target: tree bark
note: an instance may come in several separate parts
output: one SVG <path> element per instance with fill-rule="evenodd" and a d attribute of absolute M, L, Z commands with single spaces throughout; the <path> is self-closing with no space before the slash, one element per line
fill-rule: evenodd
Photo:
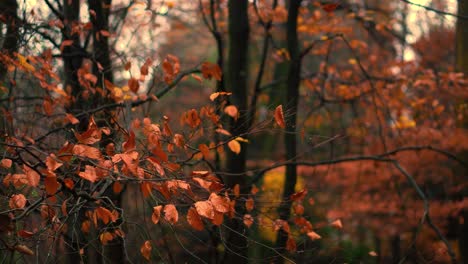
<path fill-rule="evenodd" d="M 0 15 L 5 19 L 4 23 L 7 29 L 3 41 L 1 49 L 2 53 L 10 55 L 17 51 L 18 47 L 19 34 L 18 27 L 17 15 L 18 5 L 16 0 L 5 0 L 0 3 Z M 3 82 L 7 71 L 7 66 L 0 62 L 0 82 Z"/>
<path fill-rule="evenodd" d="M 464 73 L 466 78 L 468 75 L 468 19 L 464 18 L 458 18 L 456 25 L 456 70 Z M 459 251 L 460 251 L 462 263 L 468 263 L 468 210 L 463 210 L 460 215 L 460 219 L 462 219 L 462 222 L 459 227 L 458 234 Z M 468 17 L 468 0 L 458 0 L 458 16 Z"/>
<path fill-rule="evenodd" d="M 232 92 L 231 98 L 231 103 L 238 107 L 240 115 L 236 120 L 231 120 L 231 131 L 234 136 L 243 134 L 248 131 L 248 127 L 246 118 L 248 113 L 247 104 L 248 56 L 249 27 L 248 12 L 248 0 L 230 0 L 228 3 L 229 12 L 228 25 L 229 35 L 229 44 L 226 87 Z M 226 233 L 226 246 L 224 258 L 224 263 L 247 263 L 248 259 L 247 241 L 247 231 L 243 223 L 242 218 L 237 217 L 230 220 L 227 226 Z M 235 176 L 227 174 L 224 180 L 228 187 L 232 187 L 239 183 L 242 194 L 247 192 L 247 181 L 245 173 L 247 152 L 245 143 L 241 143 L 242 150 L 238 155 L 231 151 L 227 151 L 227 158 L 226 171 L 231 174 L 239 174 Z M 242 201 L 237 201 L 236 206 L 236 213 L 240 216 L 244 216 L 245 210 Z"/>
<path fill-rule="evenodd" d="M 284 137 L 286 153 L 286 160 L 292 163 L 296 162 L 297 151 L 296 132 L 297 110 L 299 99 L 299 92 L 301 65 L 299 50 L 297 27 L 297 19 L 301 0 L 293 0 L 289 2 L 287 24 L 286 28 L 287 32 L 287 47 L 290 57 L 287 81 L 287 87 L 286 98 L 284 104 L 287 114 L 285 114 L 286 132 Z M 279 218 L 286 221 L 289 219 L 292 202 L 289 197 L 294 193 L 297 180 L 297 169 L 295 164 L 288 164 L 286 167 L 286 172 L 284 185 L 282 202 L 278 210 Z M 288 238 L 288 234 L 280 229 L 276 242 L 276 247 L 279 248 L 280 252 L 284 252 L 286 244 Z"/>

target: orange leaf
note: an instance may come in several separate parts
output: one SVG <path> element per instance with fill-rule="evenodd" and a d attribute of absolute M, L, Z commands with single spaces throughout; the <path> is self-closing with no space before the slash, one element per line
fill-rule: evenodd
<path fill-rule="evenodd" d="M 66 114 L 66 120 L 72 124 L 74 125 L 79 123 L 79 121 L 74 115 L 67 113 Z"/>
<path fill-rule="evenodd" d="M 221 68 L 216 64 L 208 62 L 204 62 L 201 66 L 201 68 L 202 74 L 205 79 L 211 79 L 213 76 L 217 81 L 221 81 L 222 73 Z"/>
<path fill-rule="evenodd" d="M 145 259 L 149 261 L 151 256 L 152 246 L 150 241 L 148 240 L 144 242 L 140 249 L 140 251 L 142 255 Z"/>
<path fill-rule="evenodd" d="M 154 224 L 158 224 L 158 223 L 160 219 L 161 211 L 163 206 L 161 205 L 153 207 L 152 221 Z"/>
<path fill-rule="evenodd" d="M 235 154 L 239 154 L 241 151 L 241 146 L 239 142 L 235 140 L 232 140 L 228 142 L 228 146 L 232 152 L 237 153 Z"/>
<path fill-rule="evenodd" d="M 172 224 L 174 224 L 178 222 L 178 212 L 176 208 L 173 204 L 167 204 L 169 205 L 165 205 L 164 208 L 165 219 Z"/>
<path fill-rule="evenodd" d="M 10 168 L 12 165 L 12 160 L 10 159 L 2 159 L 0 163 L 0 166 L 4 168 Z"/>
<path fill-rule="evenodd" d="M 256 195 L 254 194 L 258 193 L 259 190 L 257 186 L 256 188 L 256 185 L 252 184 L 251 194 Z"/>
<path fill-rule="evenodd" d="M 213 206 L 214 209 L 218 212 L 225 213 L 229 212 L 230 209 L 229 200 L 223 197 L 218 195 L 215 193 L 211 193 L 209 199 L 209 200 Z"/>
<path fill-rule="evenodd" d="M 56 177 L 45 177 L 44 180 L 44 184 L 46 191 L 47 194 L 50 195 L 54 195 L 57 191 L 59 187 L 59 183 L 57 181 Z"/>
<path fill-rule="evenodd" d="M 54 171 L 63 165 L 64 164 L 59 161 L 57 161 L 57 158 L 53 153 L 46 158 L 46 165 L 48 170 L 53 172 Z"/>
<path fill-rule="evenodd" d="M 309 232 L 308 231 L 307 235 L 312 241 L 321 239 L 321 236 L 316 233 L 313 231 Z"/>
<path fill-rule="evenodd" d="M 194 176 L 193 180 L 198 183 L 201 187 L 208 191 L 210 191 L 210 188 L 212 184 L 212 182 L 207 181 L 201 178 L 195 177 Z"/>
<path fill-rule="evenodd" d="M 254 200 L 250 197 L 246 200 L 245 204 L 246 210 L 250 212 L 251 211 L 253 210 L 254 206 Z"/>
<path fill-rule="evenodd" d="M 237 184 L 233 187 L 233 193 L 236 198 L 238 198 L 240 194 L 240 186 L 241 185 Z"/>
<path fill-rule="evenodd" d="M 286 126 L 285 122 L 284 117 L 282 106 L 283 105 L 279 105 L 275 110 L 274 117 L 276 122 L 280 127 L 284 129 Z"/>
<path fill-rule="evenodd" d="M 9 203 L 10 208 L 15 209 L 20 209 L 25 207 L 27 201 L 26 197 L 22 194 L 17 194 L 15 195 L 14 195 L 10 198 Z"/>
<path fill-rule="evenodd" d="M 76 155 L 89 158 L 92 159 L 101 159 L 102 157 L 101 153 L 100 153 L 99 149 L 89 146 L 81 144 L 76 144 L 78 145 L 73 146 L 73 154 Z"/>
<path fill-rule="evenodd" d="M 205 144 L 200 144 L 199 147 L 200 152 L 202 153 L 203 157 L 205 160 L 209 159 L 209 155 L 210 151 L 208 146 Z"/>
<path fill-rule="evenodd" d="M 243 222 L 249 229 L 250 227 L 254 222 L 254 221 L 253 217 L 249 214 L 245 214 L 243 218 Z"/>
<path fill-rule="evenodd" d="M 187 213 L 187 220 L 190 225 L 196 230 L 200 231 L 204 229 L 204 225 L 202 220 L 200 216 L 197 212 L 195 208 L 191 207 Z"/>
<path fill-rule="evenodd" d="M 102 244 L 105 245 L 110 241 L 114 239 L 114 235 L 112 233 L 108 232 L 104 232 L 100 234 L 99 237 Z"/>
<path fill-rule="evenodd" d="M 34 252 L 25 245 L 16 245 L 14 249 L 19 252 L 23 254 L 33 256 L 34 254 Z"/>
<path fill-rule="evenodd" d="M 329 225 L 335 228 L 336 229 L 342 229 L 343 227 L 342 223 L 340 219 L 338 219 L 334 221 Z"/>
<path fill-rule="evenodd" d="M 304 210 L 305 210 L 303 205 L 301 204 L 296 204 L 293 208 L 296 215 L 300 215 L 304 214 Z"/>
<path fill-rule="evenodd" d="M 79 176 L 93 183 L 97 180 L 97 178 L 96 169 L 93 167 L 89 165 L 86 165 L 85 167 L 85 171 L 81 172 L 79 172 Z"/>
<path fill-rule="evenodd" d="M 287 241 L 286 244 L 286 250 L 287 250 L 292 253 L 296 252 L 297 248 L 297 246 L 295 240 L 290 236 L 289 236 Z"/>
<path fill-rule="evenodd" d="M 68 178 L 67 178 L 63 180 L 64 184 L 68 189 L 72 190 L 74 186 L 74 183 L 72 179 Z"/>
<path fill-rule="evenodd" d="M 214 211 L 212 203 L 209 201 L 199 201 L 195 203 L 195 207 L 199 215 L 209 219 L 213 219 L 214 217 Z"/>
<path fill-rule="evenodd" d="M 373 257 L 377 257 L 379 255 L 374 251 L 370 251 L 368 254 Z"/>
<path fill-rule="evenodd" d="M 225 107 L 224 112 L 233 118 L 236 119 L 238 118 L 238 111 L 237 107 L 233 105 L 230 105 Z"/>

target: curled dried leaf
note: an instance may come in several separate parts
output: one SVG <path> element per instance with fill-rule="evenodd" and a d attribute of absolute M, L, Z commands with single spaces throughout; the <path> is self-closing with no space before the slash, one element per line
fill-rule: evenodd
<path fill-rule="evenodd" d="M 283 110 L 282 105 L 279 105 L 275 110 L 274 117 L 276 122 L 280 127 L 284 129 L 286 126 L 284 118 Z"/>

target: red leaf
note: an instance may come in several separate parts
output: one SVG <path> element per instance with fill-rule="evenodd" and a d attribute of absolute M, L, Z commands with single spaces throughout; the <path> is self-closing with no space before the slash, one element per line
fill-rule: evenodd
<path fill-rule="evenodd" d="M 284 117 L 282 106 L 283 105 L 279 105 L 275 110 L 274 117 L 276 122 L 280 127 L 284 129 L 286 126 L 285 122 Z"/>

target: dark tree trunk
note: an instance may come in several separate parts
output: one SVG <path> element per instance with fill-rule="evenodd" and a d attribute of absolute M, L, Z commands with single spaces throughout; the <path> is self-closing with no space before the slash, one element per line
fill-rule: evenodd
<path fill-rule="evenodd" d="M 5 0 L 0 2 L 0 15 L 3 17 L 4 21 L 0 21 L 6 25 L 6 32 L 4 38 L 3 37 L 2 42 L 1 53 L 10 55 L 17 51 L 18 47 L 19 33 L 18 28 L 17 13 L 18 5 L 16 0 Z M 7 66 L 0 62 L 0 82 L 3 82 L 7 71 Z"/>
<path fill-rule="evenodd" d="M 456 26 L 456 69 L 459 71 L 464 73 L 466 78 L 468 74 L 468 19 L 458 18 Z M 468 263 L 468 209 L 461 212 L 460 218 L 462 222 L 459 228 L 458 233 L 459 251 L 461 255 L 462 263 Z M 458 0 L 458 16 L 468 17 L 468 0 Z M 467 127 L 466 122 L 464 124 L 465 129 Z"/>
<path fill-rule="evenodd" d="M 287 48 L 291 59 L 289 65 L 287 81 L 287 91 L 283 109 L 288 113 L 285 116 L 286 129 L 285 138 L 286 160 L 295 162 L 297 154 L 296 145 L 296 135 L 297 109 L 299 98 L 299 90 L 300 80 L 301 62 L 299 54 L 299 49 L 297 29 L 297 19 L 301 0 L 294 0 L 289 2 L 287 24 L 286 28 L 287 32 Z M 290 218 L 291 203 L 290 197 L 294 192 L 297 179 L 297 174 L 296 165 L 290 164 L 286 166 L 285 182 L 283 189 L 283 200 L 278 210 L 279 218 L 286 221 Z M 284 251 L 288 236 L 282 229 L 278 234 L 276 246 L 280 251 Z"/>
<path fill-rule="evenodd" d="M 228 4 L 229 12 L 229 47 L 227 69 L 227 81 L 226 86 L 232 93 L 231 98 L 231 103 L 237 106 L 240 114 L 238 119 L 231 122 L 231 131 L 233 135 L 240 135 L 248 131 L 248 127 L 246 117 L 248 111 L 247 106 L 248 52 L 249 29 L 248 10 L 248 0 L 230 0 Z M 226 229 L 226 246 L 224 259 L 224 263 L 247 263 L 248 258 L 247 241 L 247 231 L 244 225 L 241 216 L 230 220 Z M 227 152 L 227 160 L 226 169 L 229 174 L 239 174 L 235 176 L 229 175 L 225 176 L 225 183 L 230 187 L 239 184 L 243 193 L 247 192 L 246 166 L 247 148 L 245 144 L 241 143 L 242 149 L 238 155 L 230 151 Z M 243 215 L 245 211 L 242 201 L 236 202 L 236 211 L 239 216 Z"/>

